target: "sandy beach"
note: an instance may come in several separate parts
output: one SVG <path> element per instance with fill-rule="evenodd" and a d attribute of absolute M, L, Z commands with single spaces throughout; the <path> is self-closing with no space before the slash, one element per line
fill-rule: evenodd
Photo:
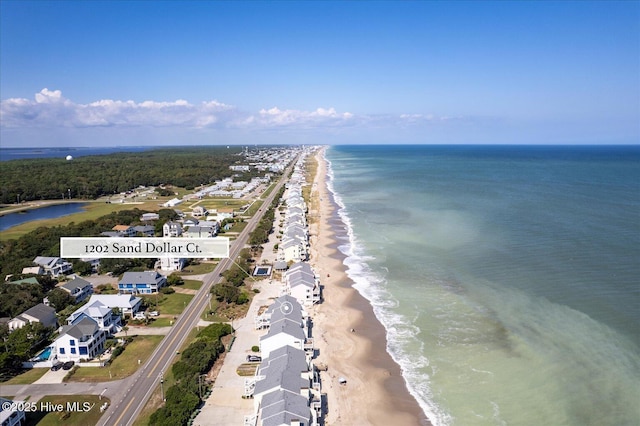
<path fill-rule="evenodd" d="M 338 250 L 333 230 L 335 226 L 344 226 L 336 213 L 336 207 L 326 184 L 327 172 L 323 149 L 317 154 L 318 168 L 312 189 L 315 211 L 310 211 L 311 221 L 311 263 L 321 278 L 324 301 L 313 309 L 314 329 L 313 333 L 315 346 L 319 349 L 319 355 L 315 362 L 327 365 L 329 370 L 322 375 L 323 392 L 327 393 L 328 402 L 327 425 L 353 425 L 360 424 L 383 425 L 395 424 L 402 425 L 431 425 L 414 398 L 408 391 L 400 368 L 386 351 L 386 336 L 385 329 L 375 316 L 369 302 L 352 287 L 353 283 L 346 274 L 342 255 Z M 341 376 L 347 380 L 346 384 L 338 384 Z"/>

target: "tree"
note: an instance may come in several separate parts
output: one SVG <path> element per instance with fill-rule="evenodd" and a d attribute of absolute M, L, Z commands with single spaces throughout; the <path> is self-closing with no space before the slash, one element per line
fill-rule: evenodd
<path fill-rule="evenodd" d="M 73 271 L 78 274 L 82 276 L 87 276 L 92 274 L 93 270 L 92 265 L 88 262 L 86 262 L 82 261 L 77 259 L 72 261 L 73 267 Z"/>
<path fill-rule="evenodd" d="M 178 273 L 174 272 L 167 277 L 167 284 L 170 286 L 175 286 L 182 285 L 184 284 L 184 280 L 182 278 Z"/>
<path fill-rule="evenodd" d="M 224 301 L 228 303 L 235 303 L 238 299 L 239 294 L 240 296 L 240 290 L 236 287 L 232 285 L 224 284 L 218 284 L 213 287 L 211 291 L 216 297 L 218 301 Z"/>
<path fill-rule="evenodd" d="M 66 307 L 75 303 L 75 299 L 66 291 L 59 288 L 55 288 L 47 294 L 47 298 L 49 302 L 56 311 L 60 311 L 66 308 Z"/>

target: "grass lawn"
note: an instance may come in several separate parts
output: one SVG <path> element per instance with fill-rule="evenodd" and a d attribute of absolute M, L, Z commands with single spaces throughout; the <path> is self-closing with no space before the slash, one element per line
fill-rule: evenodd
<path fill-rule="evenodd" d="M 59 425 L 72 426 L 96 425 L 103 413 L 100 410 L 100 406 L 106 402 L 111 402 L 103 396 L 101 400 L 98 395 L 51 395 L 43 398 L 37 402 L 37 407 L 41 407 L 41 403 L 48 402 L 55 404 L 60 404 L 64 407 L 62 411 L 38 411 L 26 413 L 26 425 L 51 426 L 57 426 Z M 71 411 L 66 411 L 68 407 Z"/>
<path fill-rule="evenodd" d="M 247 215 L 252 216 L 256 214 L 258 210 L 262 207 L 263 203 L 263 201 L 261 200 L 257 200 L 257 201 L 253 203 L 246 213 Z"/>
<path fill-rule="evenodd" d="M 3 385 L 26 384 L 31 384 L 42 377 L 50 369 L 46 368 L 35 368 L 28 370 L 21 374 L 12 378 L 6 382 L 2 382 Z"/>
<path fill-rule="evenodd" d="M 16 226 L 4 231 L 0 232 L 0 240 L 16 239 L 25 234 L 32 231 L 41 226 L 50 227 L 61 225 L 66 225 L 72 222 L 79 223 L 88 220 L 93 220 L 116 211 L 129 210 L 136 208 L 143 210 L 157 211 L 159 208 L 157 200 L 138 204 L 129 204 L 107 203 L 99 201 L 86 201 L 86 205 L 84 211 L 58 218 L 33 221 Z"/>
<path fill-rule="evenodd" d="M 184 284 L 178 288 L 182 288 L 194 290 L 198 290 L 202 286 L 203 282 L 198 280 L 184 280 Z"/>
<path fill-rule="evenodd" d="M 219 262 L 203 262 L 193 265 L 188 265 L 181 273 L 182 277 L 188 278 L 188 275 L 200 275 L 212 272 L 215 268 Z"/>
<path fill-rule="evenodd" d="M 138 368 L 138 359 L 142 365 L 148 358 L 163 338 L 165 336 L 149 335 L 144 336 L 134 336 L 132 342 L 127 345 L 125 349 L 111 364 L 104 367 L 81 367 L 70 377 L 70 381 L 77 382 L 97 382 L 122 379 L 134 373 Z"/>
<path fill-rule="evenodd" d="M 164 327 L 173 326 L 172 322 L 174 322 L 173 318 L 169 317 L 157 317 L 147 325 L 150 327 Z"/>
<path fill-rule="evenodd" d="M 247 200 L 227 199 L 205 199 L 201 203 L 197 204 L 204 207 L 208 210 L 216 209 L 228 209 L 232 208 L 236 211 L 240 210 L 240 208 L 247 204 Z"/>
<path fill-rule="evenodd" d="M 177 315 L 181 313 L 189 303 L 193 297 L 193 295 L 176 293 L 172 293 L 174 294 L 165 295 L 166 297 L 159 302 L 158 310 L 163 314 Z"/>

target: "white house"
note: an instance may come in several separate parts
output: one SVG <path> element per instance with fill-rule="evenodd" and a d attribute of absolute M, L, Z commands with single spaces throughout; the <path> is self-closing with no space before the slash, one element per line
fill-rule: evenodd
<path fill-rule="evenodd" d="M 140 308 L 143 300 L 130 294 L 121 294 L 97 295 L 93 294 L 85 306 L 92 306 L 97 302 L 101 305 L 105 306 L 111 309 L 117 308 L 121 312 L 123 317 L 127 316 L 133 317 L 137 313 Z"/>
<path fill-rule="evenodd" d="M 24 327 L 27 323 L 38 322 L 42 324 L 43 326 L 57 328 L 58 324 L 56 314 L 54 309 L 41 303 L 28 309 L 16 317 L 10 320 L 8 323 L 9 330 L 13 330 Z"/>
<path fill-rule="evenodd" d="M 77 322 L 72 325 L 67 325 L 62 328 L 60 335 L 53 343 L 54 350 L 58 360 L 63 362 L 68 361 L 73 361 L 78 362 L 82 359 L 90 360 L 103 352 L 107 333 L 100 328 L 96 322 L 92 318 L 83 315 Z"/>
<path fill-rule="evenodd" d="M 149 221 L 159 220 L 159 214 L 157 213 L 145 213 L 141 216 L 140 220 L 144 222 Z"/>
<path fill-rule="evenodd" d="M 284 275 L 284 285 L 283 292 L 295 298 L 301 305 L 310 306 L 321 301 L 321 293 L 320 282 L 310 265 L 305 262 L 298 262 L 291 267 Z"/>
<path fill-rule="evenodd" d="M 71 314 L 67 319 L 67 324 L 72 325 L 78 321 L 84 316 L 87 316 L 93 319 L 101 329 L 109 334 L 114 334 L 119 331 L 121 324 L 121 317 L 113 313 L 113 310 L 104 304 L 99 300 L 95 300 L 91 303 L 88 303 L 84 305 Z"/>
<path fill-rule="evenodd" d="M 0 397 L 0 425 L 5 426 L 20 426 L 26 423 L 26 415 L 24 409 L 25 404 L 21 405 L 20 401 L 14 401 L 4 398 Z M 22 409 L 10 410 L 12 407 L 19 408 L 24 408 Z"/>
<path fill-rule="evenodd" d="M 168 201 L 163 204 L 163 207 L 168 207 L 170 208 L 182 203 L 182 200 L 178 199 L 179 198 L 174 198 Z"/>
<path fill-rule="evenodd" d="M 34 263 L 43 268 L 43 273 L 55 277 L 68 274 L 72 272 L 73 268 L 71 263 L 65 260 L 58 257 L 47 257 L 37 256 L 33 261 Z"/>
<path fill-rule="evenodd" d="M 183 231 L 181 224 L 176 222 L 168 221 L 170 222 L 166 222 L 163 226 L 163 236 L 166 237 L 178 237 L 182 235 L 182 231 Z"/>
<path fill-rule="evenodd" d="M 287 296 L 283 296 L 290 298 L 282 302 L 271 311 L 270 323 L 268 332 L 264 335 L 260 337 L 260 352 L 263 357 L 268 357 L 271 352 L 286 345 L 302 350 L 309 349 L 309 345 L 312 341 L 307 339 L 307 334 L 306 321 L 303 317 L 301 307 L 296 300 Z"/>
<path fill-rule="evenodd" d="M 296 238 L 291 238 L 283 240 L 279 245 L 278 250 L 278 259 L 287 262 L 293 261 L 296 262 L 302 261 L 307 259 L 307 254 L 306 243 Z"/>
<path fill-rule="evenodd" d="M 70 294 L 74 299 L 76 304 L 84 300 L 92 294 L 93 294 L 93 285 L 89 282 L 81 278 L 76 278 L 64 284 L 59 287 L 64 290 Z"/>
<path fill-rule="evenodd" d="M 185 259 L 173 257 L 160 257 L 160 269 L 164 271 L 178 271 L 182 270 L 185 264 Z M 171 222 L 166 222 L 163 226 L 163 237 L 178 237 L 182 236 L 183 232 L 183 226 L 179 223 L 169 221 Z"/>

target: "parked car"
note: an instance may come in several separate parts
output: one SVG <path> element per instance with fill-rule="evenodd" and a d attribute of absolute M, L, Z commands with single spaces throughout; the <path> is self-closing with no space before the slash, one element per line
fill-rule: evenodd
<path fill-rule="evenodd" d="M 74 366 L 75 362 L 73 361 L 68 361 L 64 363 L 62 367 L 65 370 L 69 370 Z"/>
<path fill-rule="evenodd" d="M 150 313 L 149 311 L 149 316 L 154 317 L 155 317 L 159 316 L 159 312 L 157 311 L 151 311 Z"/>
<path fill-rule="evenodd" d="M 260 356 L 252 355 L 247 355 L 247 362 L 261 362 L 261 360 L 262 360 Z"/>
<path fill-rule="evenodd" d="M 53 364 L 51 368 L 52 371 L 57 371 L 64 366 L 62 362 L 58 362 L 54 364 Z"/>

